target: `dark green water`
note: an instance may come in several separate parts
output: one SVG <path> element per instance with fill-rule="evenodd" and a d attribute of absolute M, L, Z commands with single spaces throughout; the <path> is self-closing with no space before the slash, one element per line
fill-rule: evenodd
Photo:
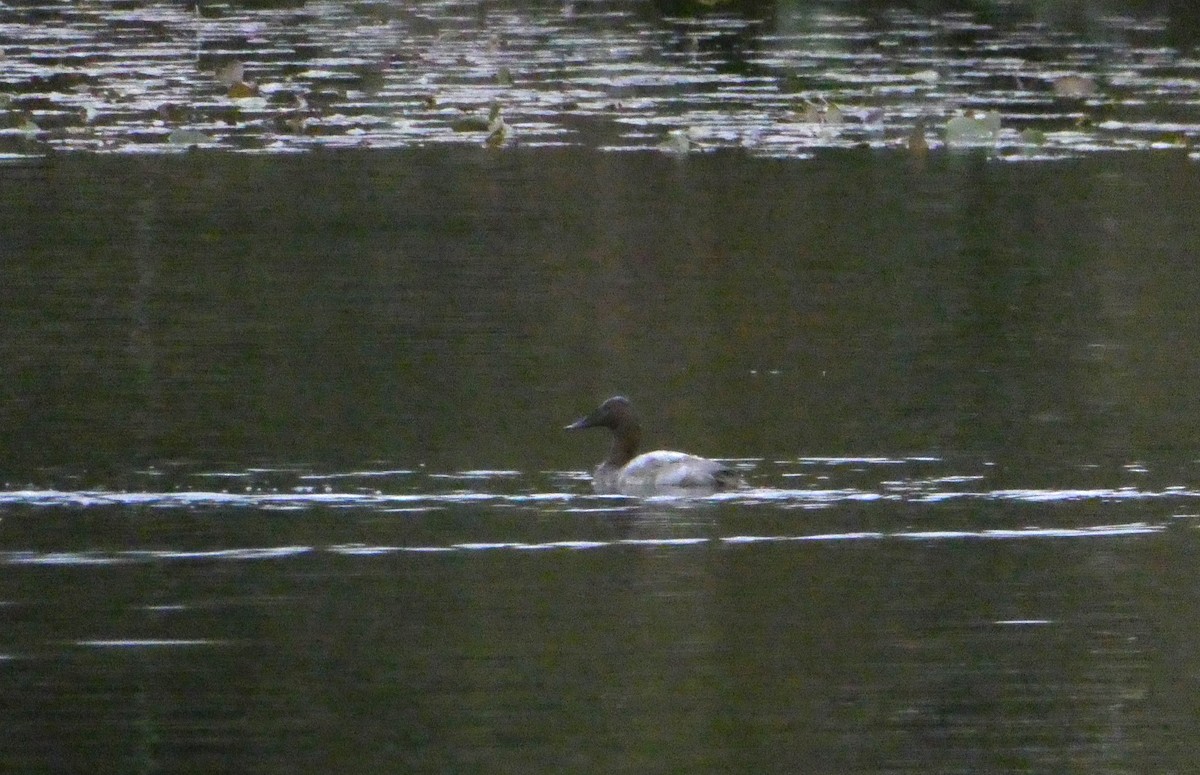
<path fill-rule="evenodd" d="M 169 461 L 343 467 L 387 459 L 408 468 L 537 470 L 575 468 L 599 454 L 600 440 L 561 436 L 554 430 L 612 392 L 629 392 L 649 419 L 650 443 L 688 442 L 714 456 L 777 458 L 963 451 L 1019 467 L 1130 462 L 1163 456 L 1170 465 L 1189 463 L 1200 405 L 1190 386 L 1197 366 L 1195 205 L 1200 181 L 1182 155 L 1168 154 L 1033 166 L 990 164 L 975 155 L 940 156 L 918 169 L 904 155 L 835 153 L 804 165 L 723 154 L 681 160 L 653 155 L 429 150 L 388 154 L 342 153 L 272 160 L 204 153 L 177 159 L 68 158 L 33 167 L 6 167 L 0 221 L 11 248 L 3 268 L 0 356 L 6 365 L 0 414 L 11 433 L 1 452 L 11 477 L 32 467 L 80 466 L 119 471 Z"/>
<path fill-rule="evenodd" d="M 972 773 L 1188 773 L 1196 771 L 1200 676 L 1197 557 L 1200 334 L 1195 13 L 1181 3 L 879 3 L 499 2 L 21 3 L 0 7 L 0 772 L 33 773 Z M 618 391 L 640 407 L 648 444 L 728 459 L 745 472 L 747 488 L 713 497 L 635 499 L 592 495 L 588 474 L 607 442 L 561 427 Z M 494 105 L 504 123 L 480 126 Z"/>
<path fill-rule="evenodd" d="M 827 152 L 804 164 L 727 152 L 683 157 L 570 150 L 431 149 L 268 158 L 204 152 L 153 158 L 62 157 L 1 169 L 0 380 L 0 763 L 18 772 L 1191 772 L 1200 668 L 1196 590 L 1197 283 L 1195 219 L 1200 183 L 1184 153 L 1106 155 L 1048 165 L 1004 164 L 976 155 Z M 639 403 L 651 444 L 743 461 L 750 488 L 717 499 L 645 501 L 592 496 L 586 477 L 605 441 L 560 427 L 616 391 Z"/>

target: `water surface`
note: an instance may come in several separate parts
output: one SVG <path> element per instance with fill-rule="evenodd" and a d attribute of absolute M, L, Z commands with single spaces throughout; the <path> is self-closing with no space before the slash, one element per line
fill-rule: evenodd
<path fill-rule="evenodd" d="M 0 168 L 0 331 L 0 684 L 2 769 L 25 772 L 1088 772 L 1188 772 L 1196 769 L 1198 460 L 1196 175 L 1186 150 L 1152 151 L 1137 132 L 1095 130 L 1107 150 L 1130 141 L 1132 153 L 1067 153 L 1050 165 L 998 146 L 913 154 L 902 141 L 915 119 L 916 88 L 899 92 L 877 143 L 860 126 L 755 145 L 715 128 L 711 91 L 726 81 L 784 91 L 795 18 L 653 17 L 621 5 L 577 3 L 573 14 L 532 16 L 509 6 L 458 23 L 470 46 L 416 93 L 406 84 L 433 54 L 387 60 L 377 102 L 348 113 L 353 83 L 316 117 L 322 130 L 280 136 L 249 119 L 204 117 L 232 98 L 197 91 L 210 59 L 180 61 L 196 42 L 236 53 L 265 85 L 288 76 L 317 91 L 349 65 L 309 48 L 312 69 L 295 70 L 275 25 L 376 51 L 349 23 L 390 6 L 313 6 L 195 16 L 164 6 L 89 4 L 3 10 L 8 90 L 41 120 L 83 94 L 45 86 L 49 64 L 13 41 L 80 46 L 79 72 L 118 83 L 83 133 L 6 133 L 19 157 Z M 614 392 L 630 394 L 644 415 L 648 443 L 728 459 L 745 472 L 747 488 L 706 498 L 640 500 L 592 494 L 587 478 L 606 440 L 560 428 Z M 534 18 L 545 41 L 588 26 L 618 53 L 630 35 L 658 56 L 605 72 L 597 100 L 621 99 L 620 110 L 580 105 L 531 129 L 533 43 L 520 36 Z M 427 92 L 482 111 L 498 89 L 520 140 L 489 148 L 420 101 Z M 161 37 L 167 80 L 116 65 L 146 54 L 132 43 L 97 54 L 97 42 L 118 29 Z M 405 33 L 429 47 L 457 45 L 445 26 L 404 10 L 371 20 L 392 44 Z M 1080 69 L 1143 61 L 1128 39 L 1168 34 L 1148 21 L 1102 49 L 1077 48 Z M 510 21 L 513 87 L 471 58 L 499 19 Z M 415 136 L 354 129 L 397 110 L 432 116 Z M 704 126 L 710 153 L 660 152 L 665 129 Z M 169 155 L 174 122 L 213 134 L 215 147 Z M 727 28 L 748 42 L 736 69 L 704 48 Z M 150 118 L 164 98 L 193 104 L 201 118 Z M 990 36 L 1001 21 L 938 16 L 973 36 Z M 993 78 L 1007 115 L 1025 86 Z M 562 82 L 589 89 L 582 63 L 566 63 Z M 845 15 L 833 15 L 829 40 L 846 49 Z M 681 29 L 696 32 L 696 47 L 662 45 Z M 884 30 L 930 22 L 889 12 Z M 663 68 L 678 103 L 654 95 Z M 1080 110 L 1113 104 L 1108 87 Z M 984 45 L 975 68 L 999 68 Z M 818 56 L 819 73 L 851 83 Z M 307 154 L 243 154 L 285 146 Z M 430 18 L 462 7 L 428 5 Z"/>
<path fill-rule="evenodd" d="M 448 2 L 209 4 L 116 3 L 28 4 L 0 9 L 0 42 L 6 61 L 0 80 L 0 150 L 15 158 L 62 150 L 114 153 L 161 153 L 199 146 L 260 153 L 283 153 L 335 147 L 395 148 L 446 144 L 538 147 L 575 146 L 608 150 L 656 149 L 684 153 L 734 147 L 762 156 L 805 158 L 818 148 L 904 147 L 918 134 L 935 147 L 947 143 L 989 146 L 1005 158 L 1045 160 L 1098 152 L 1175 148 L 1187 152 L 1197 133 L 1197 42 L 1200 20 L 1180 3 L 1161 15 L 1139 4 L 982 3 L 977 9 L 863 2 L 765 3 L 497 2 Z M 993 113 L 997 123 L 972 124 L 973 117 Z"/>

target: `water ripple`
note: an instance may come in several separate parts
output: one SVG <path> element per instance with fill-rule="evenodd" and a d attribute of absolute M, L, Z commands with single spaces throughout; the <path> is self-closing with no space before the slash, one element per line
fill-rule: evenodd
<path fill-rule="evenodd" d="M 920 119 L 930 123 L 930 145 L 954 145 L 948 126 L 959 110 L 1000 111 L 1004 126 L 992 136 L 991 149 L 1013 160 L 1065 158 L 1085 152 L 1160 147 L 1187 150 L 1200 125 L 1188 119 L 1197 81 L 1195 61 L 1171 45 L 1169 20 L 1097 18 L 1090 33 L 1023 26 L 1001 18 L 907 13 L 824 15 L 784 7 L 770 17 L 715 12 L 683 17 L 630 12 L 627 2 L 596 0 L 589 11 L 491 7 L 469 15 L 452 5 L 394 4 L 384 20 L 358 4 L 309 3 L 302 14 L 230 4 L 213 9 L 130 0 L 119 4 L 63 4 L 47 22 L 44 8 L 0 3 L 0 42 L 6 70 L 0 78 L 0 160 L 38 158 L 53 149 L 99 153 L 178 153 L 193 148 L 284 154 L 321 148 L 397 148 L 442 144 L 539 147 L 590 144 L 599 149 L 655 151 L 674 130 L 688 132 L 682 153 L 726 146 L 762 155 L 805 159 L 814 148 L 905 148 Z M 492 104 L 503 106 L 503 123 L 484 121 Z M 1133 28 L 1145 39 L 1137 46 L 1127 37 Z"/>
<path fill-rule="evenodd" d="M 579 551 L 628 548 L 679 549 L 698 547 L 732 547 L 767 544 L 810 543 L 838 543 L 893 540 L 935 542 L 957 542 L 975 540 L 1009 541 L 1023 540 L 1119 538 L 1152 535 L 1166 530 L 1166 524 L 1134 523 L 1073 527 L 1031 527 L 1008 529 L 902 531 L 862 531 L 785 534 L 739 534 L 716 537 L 706 536 L 623 538 L 609 540 L 587 539 L 565 539 L 541 541 L 481 541 L 404 545 L 335 544 L 322 547 L 300 546 L 253 547 L 219 550 L 141 550 L 58 552 L 13 551 L 0 553 L 0 565 L 55 565 L 78 566 L 202 560 L 240 561 L 289 559 L 304 555 L 323 553 L 348 557 L 375 557 L 406 554 L 533 552 L 558 550 Z"/>
<path fill-rule="evenodd" d="M 229 641 L 213 639 L 103 639 L 74 641 L 72 645 L 91 648 L 113 649 L 177 648 L 187 647 L 228 645 Z"/>
<path fill-rule="evenodd" d="M 622 511 L 637 503 L 657 504 L 710 502 L 743 505 L 772 505 L 785 508 L 827 508 L 839 504 L 880 502 L 930 504 L 954 501 L 1049 503 L 1144 501 L 1167 499 L 1188 500 L 1200 497 L 1200 491 L 1177 485 L 1156 490 L 1131 487 L 1078 489 L 1006 489 L 965 491 L 928 489 L 930 485 L 974 482 L 974 477 L 943 477 L 933 481 L 883 482 L 880 490 L 852 488 L 807 489 L 759 487 L 700 495 L 674 494 L 637 498 L 564 491 L 507 493 L 478 490 L 463 490 L 403 493 L 314 491 L 306 487 L 286 492 L 232 492 L 210 491 L 140 492 L 41 489 L 0 491 L 0 506 L 83 509 L 119 506 L 163 509 L 238 508 L 266 510 L 328 508 L 357 508 L 384 511 L 418 511 L 471 503 L 513 504 L 543 507 L 563 506 L 576 513 Z M 504 477 L 515 476 L 515 472 L 501 472 Z"/>

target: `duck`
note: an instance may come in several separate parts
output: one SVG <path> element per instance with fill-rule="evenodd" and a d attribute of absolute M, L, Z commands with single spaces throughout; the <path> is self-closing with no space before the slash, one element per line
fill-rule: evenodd
<path fill-rule="evenodd" d="M 592 428 L 608 428 L 613 436 L 608 456 L 594 470 L 593 487 L 597 493 L 634 495 L 661 492 L 707 492 L 737 488 L 743 484 L 739 472 L 725 463 L 677 451 L 659 450 L 637 454 L 641 436 L 641 424 L 630 400 L 619 395 L 608 399 L 587 415 L 566 426 L 565 430 L 580 430 Z"/>

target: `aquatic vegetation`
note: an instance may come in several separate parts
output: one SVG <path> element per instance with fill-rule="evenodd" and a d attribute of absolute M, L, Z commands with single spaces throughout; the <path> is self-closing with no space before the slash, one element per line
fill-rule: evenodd
<path fill-rule="evenodd" d="M 1044 145 L 1047 141 L 1046 133 L 1040 130 L 1028 128 L 1021 131 L 1019 136 L 1022 143 L 1029 145 Z"/>
<path fill-rule="evenodd" d="M 198 130 L 183 128 L 178 128 L 171 131 L 168 135 L 166 139 L 169 144 L 175 146 L 190 146 L 206 144 L 213 142 L 213 138 L 206 134 Z"/>
<path fill-rule="evenodd" d="M 227 93 L 230 98 L 235 99 L 241 99 L 257 97 L 259 95 L 259 91 L 256 85 L 242 81 L 238 81 L 230 85 Z"/>
<path fill-rule="evenodd" d="M 686 154 L 699 146 L 693 141 L 691 137 L 688 129 L 676 129 L 669 132 L 667 138 L 658 144 L 657 148 L 662 151 L 675 154 Z"/>
<path fill-rule="evenodd" d="M 472 116 L 468 116 L 452 122 L 451 127 L 455 132 L 485 132 L 489 130 L 491 125 L 488 119 L 482 117 Z"/>
<path fill-rule="evenodd" d="M 451 125 L 454 131 L 471 133 L 478 132 L 486 132 L 490 135 L 506 128 L 502 115 L 502 109 L 498 102 L 490 105 L 487 117 L 471 115 L 465 116 L 456 120 Z"/>
<path fill-rule="evenodd" d="M 214 76 L 217 82 L 227 87 L 232 87 L 243 82 L 245 75 L 245 69 L 244 64 L 239 61 L 234 60 L 225 63 L 217 67 L 214 72 Z"/>
<path fill-rule="evenodd" d="M 1056 79 L 1051 82 L 1055 96 L 1081 98 L 1095 95 L 1099 91 L 1095 80 L 1088 77 L 1076 75 L 1068 75 Z"/>
<path fill-rule="evenodd" d="M 905 141 L 907 150 L 916 157 L 923 157 L 928 154 L 929 148 L 925 133 L 925 123 L 924 119 L 918 119 Z"/>
<path fill-rule="evenodd" d="M 238 149 L 276 152 L 340 144 L 384 148 L 429 143 L 508 144 L 519 125 L 523 146 L 587 144 L 600 148 L 689 151 L 698 136 L 706 149 L 728 147 L 766 155 L 802 158 L 821 148 L 918 148 L 916 116 L 943 128 L 946 146 L 988 146 L 1013 155 L 1029 144 L 1025 128 L 1047 133 L 1046 151 L 1066 155 L 1105 150 L 1155 149 L 1167 138 L 1200 136 L 1200 121 L 1180 120 L 1195 99 L 1195 60 L 1172 46 L 1164 19 L 1099 18 L 1096 36 L 982 16 L 891 11 L 873 16 L 869 25 L 851 13 L 810 15 L 786 6 L 770 18 L 741 13 L 734 5 L 680 4 L 681 16 L 636 14 L 614 0 L 546 15 L 503 6 L 468 17 L 442 6 L 307 6 L 302 15 L 248 5 L 164 8 L 142 0 L 119 4 L 83 4 L 66 8 L 53 26 L 37 23 L 34 10 L 0 6 L 0 39 L 7 69 L 0 85 L 0 122 L 10 138 L 27 137 L 61 150 L 145 149 L 144 137 L 163 121 L 170 128 L 201 126 L 216 145 L 236 136 Z M 503 100 L 506 118 L 474 115 L 477 110 Z M 663 133 L 686 125 L 688 137 Z M 1002 113 L 1008 133 L 992 121 Z"/>
<path fill-rule="evenodd" d="M 16 124 L 16 128 L 17 132 L 27 138 L 31 138 L 37 136 L 42 130 L 40 126 L 35 122 L 30 114 L 26 112 L 20 115 Z"/>
<path fill-rule="evenodd" d="M 503 145 L 511 139 L 512 129 L 504 120 L 502 116 L 498 112 L 493 119 L 489 122 L 488 133 L 485 143 L 488 147 L 498 147 Z"/>
<path fill-rule="evenodd" d="M 999 137 L 1001 126 L 1001 118 L 998 111 L 994 110 L 980 113 L 956 115 L 947 122 L 945 130 L 945 141 L 948 146 L 954 147 L 995 145 Z"/>

